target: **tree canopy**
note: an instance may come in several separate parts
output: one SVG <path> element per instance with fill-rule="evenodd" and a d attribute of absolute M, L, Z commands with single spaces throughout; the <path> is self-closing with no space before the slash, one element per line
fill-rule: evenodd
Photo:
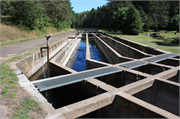
<path fill-rule="evenodd" d="M 1 1 L 1 16 L 9 16 L 11 19 L 11 23 L 12 23 L 22 28 L 31 30 L 38 29 L 43 30 L 45 27 L 50 26 L 55 27 L 60 29 L 65 28 L 71 27 L 75 28 L 79 27 L 96 28 L 106 29 L 123 30 L 123 33 L 132 34 L 137 34 L 143 30 L 147 32 L 149 28 L 158 30 L 159 29 L 166 29 L 173 30 L 178 29 L 177 25 L 178 19 L 177 15 L 179 14 L 179 1 L 120 1 L 108 0 L 108 3 L 100 7 L 94 8 L 89 11 L 85 11 L 81 13 L 75 13 L 72 9 L 71 4 L 69 0 L 54 1 L 50 0 L 44 1 L 39 0 L 31 1 L 15 1 L 7 0 L 5 1 Z"/>
<path fill-rule="evenodd" d="M 67 28 L 71 26 L 74 21 L 75 24 L 75 14 L 71 6 L 70 1 L 65 0 L 61 1 L 53 1 L 49 0 L 45 1 L 37 0 L 35 1 L 1 1 L 1 5 L 2 9 L 1 8 L 2 14 L 0 15 L 5 15 L 3 16 L 9 15 L 11 19 L 11 22 L 21 28 L 31 30 L 37 29 L 42 30 L 46 27 L 49 26 L 51 26 L 62 29 L 63 28 Z"/>
<path fill-rule="evenodd" d="M 131 16 L 135 15 L 134 16 L 134 18 L 138 17 L 137 18 L 133 24 L 128 24 L 127 23 L 129 31 L 132 27 L 132 25 L 135 32 L 137 28 L 138 29 L 146 31 L 150 28 L 156 30 L 163 29 L 176 30 L 170 25 L 170 21 L 174 16 L 174 15 L 178 14 L 178 10 L 179 6 L 178 1 L 116 1 L 110 0 L 107 4 L 100 7 L 97 7 L 97 9 L 92 9 L 91 11 L 87 11 L 80 13 L 76 13 L 76 27 L 91 27 L 111 29 L 118 30 L 116 29 L 122 30 L 128 28 L 124 26 L 121 25 L 125 22 L 123 21 L 131 20 Z M 128 18 L 123 16 L 126 16 L 122 14 L 127 14 L 127 12 L 123 11 L 125 7 L 129 9 L 130 7 L 133 8 L 131 13 L 132 13 Z M 135 25 L 136 23 L 141 25 Z M 131 32 L 128 33 L 131 34 Z M 135 8 L 132 7 L 134 6 Z"/>

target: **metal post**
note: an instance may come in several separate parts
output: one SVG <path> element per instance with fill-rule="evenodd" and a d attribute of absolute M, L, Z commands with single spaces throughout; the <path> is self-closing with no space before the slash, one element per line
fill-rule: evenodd
<path fill-rule="evenodd" d="M 48 39 L 53 35 L 48 35 L 47 37 L 46 35 L 47 41 L 47 78 L 50 77 L 50 73 L 49 62 L 49 50 Z"/>
<path fill-rule="evenodd" d="M 49 66 L 49 51 L 48 38 L 47 39 L 47 79 L 50 75 Z"/>

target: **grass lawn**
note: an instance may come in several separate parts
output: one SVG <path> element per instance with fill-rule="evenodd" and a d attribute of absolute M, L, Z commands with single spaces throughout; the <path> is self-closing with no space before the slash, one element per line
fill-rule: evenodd
<path fill-rule="evenodd" d="M 116 36 L 129 40 L 140 43 L 146 45 L 157 48 L 163 50 L 174 53 L 180 53 L 180 48 L 179 44 L 174 44 L 170 42 L 164 42 L 164 40 L 156 39 L 152 37 L 145 36 L 145 33 L 142 33 L 138 35 L 122 35 L 122 37 L 120 33 L 110 32 L 105 31 L 101 30 L 100 31 L 100 32 L 104 32 L 109 34 L 112 35 Z"/>

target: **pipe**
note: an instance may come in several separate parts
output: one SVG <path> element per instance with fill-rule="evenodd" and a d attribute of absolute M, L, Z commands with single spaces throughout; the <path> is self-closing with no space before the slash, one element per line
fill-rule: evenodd
<path fill-rule="evenodd" d="M 50 77 L 50 73 L 49 62 L 49 50 L 48 39 L 53 35 L 49 35 L 45 36 L 47 40 L 47 47 L 41 47 L 40 49 L 41 57 L 43 57 L 42 50 L 43 49 L 47 49 L 47 78 Z"/>

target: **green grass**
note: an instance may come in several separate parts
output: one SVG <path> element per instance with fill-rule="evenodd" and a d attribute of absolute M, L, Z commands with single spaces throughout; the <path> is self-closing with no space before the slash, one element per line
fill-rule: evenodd
<path fill-rule="evenodd" d="M 169 37 L 180 37 L 180 33 L 176 33 L 176 35 L 173 34 L 177 31 L 165 31 L 165 33 L 162 33 L 158 36 Z"/>
<path fill-rule="evenodd" d="M 164 42 L 164 40 L 159 40 L 152 37 L 145 36 L 145 33 L 141 33 L 138 35 L 122 35 L 122 38 L 136 42 L 149 46 L 157 48 L 163 50 L 174 53 L 179 53 L 180 51 L 180 49 L 179 44 L 174 44 L 168 41 Z M 109 32 L 102 30 L 100 30 L 100 32 L 104 32 L 109 34 L 112 35 L 116 36 L 121 37 L 121 34 L 119 33 L 113 32 Z"/>
<path fill-rule="evenodd" d="M 23 102 L 22 101 L 20 107 L 17 107 L 13 108 L 16 112 L 13 116 L 13 118 L 18 119 L 29 119 L 33 117 L 31 117 L 27 114 L 31 111 L 36 111 L 41 110 L 41 108 L 37 102 L 30 98 L 25 99 Z"/>
<path fill-rule="evenodd" d="M 26 99 L 22 102 L 21 101 L 21 106 L 23 106 L 26 111 L 29 112 L 30 110 L 37 111 L 41 109 L 42 108 L 38 106 L 39 104 L 37 102 L 30 98 L 29 100 L 28 98 Z"/>
<path fill-rule="evenodd" d="M 157 32 L 158 33 L 160 33 L 159 36 L 166 37 L 180 37 L 180 33 L 177 33 L 177 31 L 171 31 L 165 30 L 161 30 Z M 144 32 L 144 34 L 147 33 L 156 33 L 154 30 L 150 30 L 149 32 Z M 176 32 L 176 35 L 173 34 Z"/>
<path fill-rule="evenodd" d="M 14 93 L 11 94 L 11 99 L 12 99 L 16 98 L 16 94 Z"/>
<path fill-rule="evenodd" d="M 16 87 L 15 84 L 10 84 L 12 85 L 9 85 L 3 88 L 2 93 L 3 97 L 6 97 L 9 91 L 9 89 L 11 89 Z"/>
<path fill-rule="evenodd" d="M 77 29 L 73 29 L 73 31 L 78 32 L 78 30 Z"/>

